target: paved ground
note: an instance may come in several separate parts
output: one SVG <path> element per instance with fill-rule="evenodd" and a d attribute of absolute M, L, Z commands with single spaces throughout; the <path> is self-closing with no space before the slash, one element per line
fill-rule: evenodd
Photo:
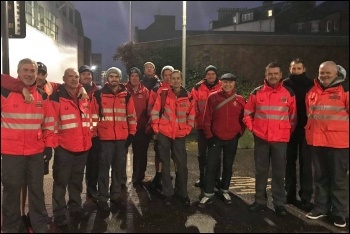
<path fill-rule="evenodd" d="M 271 192 L 268 187 L 269 211 L 257 213 L 249 213 L 248 206 L 254 202 L 254 162 L 252 149 L 239 149 L 234 164 L 230 190 L 233 201 L 232 205 L 225 205 L 220 199 L 216 199 L 208 208 L 202 209 L 197 207 L 201 190 L 193 186 L 198 177 L 197 147 L 195 142 L 187 143 L 189 177 L 188 188 L 191 205 L 188 209 L 178 202 L 172 207 L 165 207 L 162 202 L 162 196 L 159 191 L 155 191 L 148 186 L 149 182 L 154 174 L 154 159 L 153 144 L 149 148 L 149 160 L 144 187 L 136 189 L 129 184 L 123 195 L 123 203 L 120 207 L 111 206 L 111 213 L 101 213 L 94 202 L 86 198 L 85 181 L 82 197 L 83 205 L 86 215 L 84 219 L 71 222 L 69 226 L 59 228 L 53 225 L 52 232 L 74 232 L 78 233 L 104 232 L 108 233 L 123 232 L 164 232 L 212 232 L 281 232 L 285 233 L 292 232 L 349 232 L 348 225 L 346 229 L 335 228 L 327 218 L 319 220 L 309 220 L 304 217 L 306 212 L 299 208 L 287 204 L 287 208 L 290 213 L 287 217 L 279 217 L 275 215 L 271 201 Z M 52 171 L 44 177 L 45 200 L 49 215 L 52 215 Z M 128 167 L 127 171 L 129 180 L 132 172 L 132 154 L 128 158 Z"/>

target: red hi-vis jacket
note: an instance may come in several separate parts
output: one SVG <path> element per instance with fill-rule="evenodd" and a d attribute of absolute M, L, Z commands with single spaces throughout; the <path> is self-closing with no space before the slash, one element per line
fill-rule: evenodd
<path fill-rule="evenodd" d="M 318 80 L 315 79 L 313 88 L 307 93 L 306 100 L 306 108 L 308 119 L 305 129 L 305 134 L 308 145 L 336 148 L 349 148 L 349 82 L 339 77 L 327 88 L 322 88 Z"/>
<path fill-rule="evenodd" d="M 281 82 L 274 87 L 269 86 L 266 80 L 264 80 L 264 85 L 258 87 L 251 93 L 245 106 L 243 122 L 246 124 L 247 128 L 251 131 L 258 137 L 269 142 L 289 142 L 290 136 L 294 130 L 296 125 L 296 101 L 295 96 L 292 90 L 282 85 Z"/>
<path fill-rule="evenodd" d="M 126 140 L 129 134 L 135 135 L 137 126 L 137 121 L 136 112 L 134 106 L 134 102 L 129 93 L 126 89 L 124 85 L 119 84 L 119 90 L 115 94 L 107 82 L 102 89 L 95 91 L 92 102 L 92 118 L 94 129 L 101 140 Z"/>
<path fill-rule="evenodd" d="M 211 138 L 215 136 L 222 140 L 231 140 L 238 134 L 242 135 L 245 129 L 245 126 L 242 120 L 244 111 L 245 104 L 245 100 L 242 96 L 238 95 L 233 91 L 228 95 L 225 91 L 221 90 L 210 94 L 205 108 L 204 115 L 204 134 L 207 139 Z M 231 100 L 224 104 L 222 103 L 229 98 L 231 98 Z"/>
<path fill-rule="evenodd" d="M 203 79 L 194 86 L 191 92 L 191 94 L 195 102 L 195 123 L 196 129 L 204 129 L 203 120 L 205 107 L 209 94 L 219 90 L 221 90 L 221 82 L 218 78 L 215 82 L 214 85 L 209 85 L 205 79 Z"/>
<path fill-rule="evenodd" d="M 194 108 L 194 102 L 192 98 L 190 93 L 185 89 L 181 86 L 181 91 L 177 97 L 171 88 L 168 90 L 168 94 L 165 101 L 163 116 L 159 116 L 161 108 L 161 97 L 159 94 L 154 104 L 154 106 L 151 112 L 151 122 L 153 131 L 157 134 L 159 132 L 168 137 L 173 139 L 178 138 L 184 137 L 189 134 L 194 126 L 194 119 L 195 115 Z"/>
<path fill-rule="evenodd" d="M 130 93 L 133 100 L 137 118 L 137 130 L 145 131 L 146 127 L 147 124 L 149 120 L 149 116 L 147 111 L 149 99 L 149 91 L 145 86 L 140 83 L 138 88 L 136 92 L 135 92 L 131 86 L 130 82 L 126 83 L 126 87 L 129 92 Z"/>
<path fill-rule="evenodd" d="M 37 86 L 28 87 L 28 89 L 34 97 L 34 101 L 28 104 L 24 102 L 22 94 L 11 92 L 7 89 L 1 88 L 1 154 L 28 156 L 44 152 L 44 147 L 57 147 L 57 137 L 54 133 L 54 128 L 55 118 L 54 111 L 47 98 L 47 94 L 37 88 Z"/>
<path fill-rule="evenodd" d="M 89 99 L 82 100 L 71 97 L 65 87 L 65 85 L 61 85 L 57 91 L 50 96 L 51 102 L 56 112 L 56 117 L 58 120 L 57 126 L 58 144 L 63 148 L 69 151 L 74 152 L 81 152 L 86 151 L 90 149 L 92 144 L 91 139 L 92 135 L 91 130 L 91 112 L 89 103 Z"/>

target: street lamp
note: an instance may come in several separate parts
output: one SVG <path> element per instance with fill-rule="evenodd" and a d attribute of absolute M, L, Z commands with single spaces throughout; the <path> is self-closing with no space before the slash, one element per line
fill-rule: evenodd
<path fill-rule="evenodd" d="M 186 85 L 186 1 L 183 1 L 183 22 L 182 39 L 182 65 L 183 83 L 184 88 Z"/>

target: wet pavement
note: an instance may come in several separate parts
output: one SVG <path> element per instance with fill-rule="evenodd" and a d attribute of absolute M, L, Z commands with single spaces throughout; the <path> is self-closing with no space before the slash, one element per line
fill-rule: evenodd
<path fill-rule="evenodd" d="M 197 146 L 195 142 L 187 143 L 189 177 L 188 190 L 191 201 L 190 207 L 186 207 L 179 201 L 175 199 L 175 204 L 171 207 L 163 205 L 163 198 L 160 191 L 151 188 L 150 182 L 155 173 L 153 145 L 150 143 L 148 161 L 147 174 L 143 185 L 136 188 L 130 182 L 132 166 L 132 154 L 129 154 L 127 164 L 128 184 L 122 195 L 121 203 L 117 205 L 111 203 L 110 212 L 101 212 L 95 202 L 86 197 L 85 181 L 82 195 L 84 216 L 79 219 L 70 219 L 69 225 L 60 227 L 51 224 L 51 232 L 88 233 L 144 233 L 148 232 L 159 233 L 185 233 L 252 232 L 274 232 L 278 233 L 299 232 L 305 233 L 310 232 L 349 232 L 348 226 L 344 228 L 336 228 L 327 217 L 318 220 L 310 220 L 305 217 L 306 213 L 301 206 L 295 207 L 291 205 L 285 205 L 289 213 L 286 217 L 280 217 L 275 214 L 271 201 L 271 192 L 268 186 L 269 210 L 255 213 L 248 210 L 249 205 L 254 202 L 254 162 L 252 149 L 239 149 L 235 159 L 230 189 L 230 194 L 232 198 L 232 205 L 225 205 L 218 194 L 214 202 L 204 209 L 197 206 L 201 195 L 200 189 L 195 187 L 194 183 L 198 178 Z M 52 216 L 52 170 L 44 179 L 44 186 L 46 205 L 49 215 Z"/>

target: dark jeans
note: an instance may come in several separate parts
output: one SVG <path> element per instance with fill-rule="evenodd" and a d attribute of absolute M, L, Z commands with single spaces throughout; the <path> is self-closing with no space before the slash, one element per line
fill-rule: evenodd
<path fill-rule="evenodd" d="M 197 132 L 197 137 L 198 145 L 197 143 L 198 149 L 198 156 L 199 172 L 200 174 L 199 179 L 202 183 L 203 182 L 205 181 L 206 163 L 207 152 L 208 152 L 207 140 L 205 137 L 204 130 L 200 129 L 198 129 Z M 221 155 L 219 156 L 220 160 L 220 161 L 217 168 L 216 179 L 216 183 L 217 185 L 220 184 L 221 176 Z"/>
<path fill-rule="evenodd" d="M 54 217 L 65 215 L 68 207 L 69 212 L 73 212 L 78 211 L 82 208 L 82 201 L 81 197 L 83 185 L 82 184 L 84 176 L 84 171 L 88 154 L 88 151 L 78 152 L 72 152 L 58 146 L 55 151 L 53 166 L 53 177 L 54 181 L 53 186 L 52 201 L 53 211 Z M 66 205 L 65 195 L 68 187 L 68 193 L 69 197 L 68 202 Z"/>
<path fill-rule="evenodd" d="M 23 225 L 22 224 L 20 209 L 20 199 L 21 188 L 26 177 L 28 188 L 29 214 L 32 226 L 35 233 L 41 233 L 48 232 L 47 222 L 48 218 L 48 214 L 45 205 L 45 199 L 43 187 L 44 170 L 43 155 L 42 153 L 28 156 L 12 155 L 2 155 L 2 172 L 1 176 L 3 188 L 2 207 L 2 232 L 7 233 L 18 233 Z"/>
<path fill-rule="evenodd" d="M 89 151 L 87 159 L 86 167 L 85 182 L 86 180 L 87 194 L 88 196 L 95 195 L 97 195 L 97 189 L 98 175 L 99 163 L 100 143 L 100 141 L 98 137 L 93 137 L 92 140 L 92 146 Z"/>
<path fill-rule="evenodd" d="M 286 200 L 286 196 L 284 187 L 284 183 L 286 162 L 286 151 L 287 143 L 283 142 L 273 142 L 275 143 L 268 142 L 254 135 L 254 144 L 255 142 L 254 151 L 255 167 L 256 171 L 255 178 L 255 188 L 256 192 L 255 197 L 255 201 L 260 204 L 265 205 L 267 204 L 267 195 L 266 191 L 268 180 L 269 168 L 271 162 L 272 172 L 272 176 L 271 187 L 273 202 L 274 206 L 283 206 Z"/>
<path fill-rule="evenodd" d="M 170 196 L 174 195 L 174 190 L 170 174 L 170 165 L 171 157 L 173 157 L 177 170 L 175 183 L 176 191 L 180 196 L 184 198 L 188 196 L 187 188 L 188 176 L 187 160 L 186 143 L 186 137 L 180 138 L 172 139 L 166 136 L 159 132 L 157 136 L 158 142 L 158 146 L 160 154 L 160 158 L 162 165 L 162 192 L 164 196 Z"/>
<path fill-rule="evenodd" d="M 315 210 L 324 214 L 331 212 L 332 215 L 345 218 L 348 212 L 349 202 L 349 183 L 347 174 L 349 170 L 349 148 L 340 149 L 336 148 L 320 147 L 311 146 L 311 151 L 315 172 L 314 176 L 315 180 L 315 200 L 314 204 Z"/>
<path fill-rule="evenodd" d="M 300 186 L 299 195 L 302 200 L 310 201 L 313 193 L 313 184 L 312 161 L 310 148 L 307 144 L 305 138 L 305 130 L 302 128 L 296 128 L 292 135 L 288 144 L 287 145 L 287 159 L 285 179 L 285 187 L 287 194 L 287 200 L 291 201 L 296 200 L 297 177 L 296 174 L 296 162 L 299 157 L 299 176 Z"/>
<path fill-rule="evenodd" d="M 98 200 L 102 202 L 107 202 L 110 196 L 110 200 L 115 200 L 119 198 L 121 194 L 121 189 L 122 177 L 123 169 L 125 172 L 125 140 L 111 141 L 107 141 L 101 140 L 101 148 L 99 160 L 98 192 Z M 112 172 L 111 185 L 109 188 L 109 171 L 112 166 Z"/>
<path fill-rule="evenodd" d="M 238 143 L 238 137 L 234 137 L 233 139 L 225 141 L 218 139 L 213 146 L 208 148 L 208 154 L 206 160 L 206 170 L 205 177 L 204 194 L 209 197 L 214 196 L 214 188 L 216 181 L 217 172 L 217 168 L 220 167 L 221 159 L 221 152 L 223 152 L 223 161 L 222 180 L 220 189 L 224 192 L 228 192 L 232 175 L 232 168 L 237 149 Z"/>

